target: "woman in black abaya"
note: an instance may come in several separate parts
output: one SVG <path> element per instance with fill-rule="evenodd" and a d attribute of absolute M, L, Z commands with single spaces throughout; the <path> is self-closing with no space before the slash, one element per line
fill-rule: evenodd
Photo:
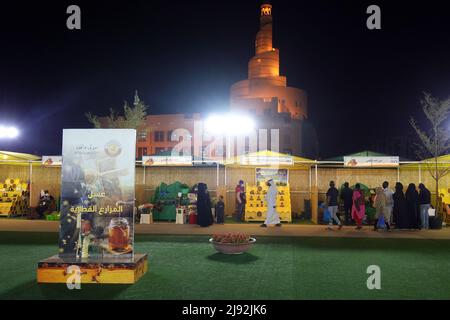
<path fill-rule="evenodd" d="M 416 188 L 415 184 L 411 183 L 408 187 L 408 188 L 405 195 L 406 196 L 407 212 L 408 221 L 409 225 L 409 229 L 419 229 L 419 221 L 420 217 L 419 212 L 419 195 Z"/>
<path fill-rule="evenodd" d="M 211 202 L 209 194 L 207 189 L 207 185 L 203 183 L 198 183 L 197 206 L 197 223 L 202 227 L 207 227 L 213 224 L 213 220 L 211 206 Z"/>
<path fill-rule="evenodd" d="M 394 203 L 393 212 L 395 224 L 395 229 L 410 229 L 410 224 L 407 211 L 407 201 L 405 195 L 403 191 L 403 185 L 398 181 L 395 187 L 395 192 L 393 196 Z"/>

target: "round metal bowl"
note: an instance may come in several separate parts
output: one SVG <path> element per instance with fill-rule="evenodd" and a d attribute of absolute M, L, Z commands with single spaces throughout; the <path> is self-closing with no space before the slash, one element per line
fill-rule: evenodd
<path fill-rule="evenodd" d="M 216 242 L 211 238 L 209 241 L 214 247 L 217 251 L 224 254 L 233 255 L 243 254 L 243 253 L 247 252 L 256 241 L 256 239 L 254 238 L 250 238 L 249 242 L 245 243 L 224 243 Z"/>

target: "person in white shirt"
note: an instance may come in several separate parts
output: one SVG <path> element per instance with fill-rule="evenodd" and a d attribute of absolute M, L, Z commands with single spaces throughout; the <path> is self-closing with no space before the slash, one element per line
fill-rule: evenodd
<path fill-rule="evenodd" d="M 389 187 L 389 184 L 386 180 L 382 185 L 384 193 L 386 197 L 386 212 L 385 216 L 390 224 L 392 223 L 393 215 L 392 216 L 393 211 L 394 203 L 393 197 L 394 193 Z"/>

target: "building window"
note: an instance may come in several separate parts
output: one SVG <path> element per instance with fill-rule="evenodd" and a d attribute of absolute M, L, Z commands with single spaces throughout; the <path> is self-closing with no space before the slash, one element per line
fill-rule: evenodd
<path fill-rule="evenodd" d="M 159 147 L 155 148 L 155 154 L 157 155 L 165 151 L 165 148 L 164 148 Z"/>
<path fill-rule="evenodd" d="M 145 142 L 147 138 L 147 130 L 140 130 L 138 133 L 138 141 Z"/>
<path fill-rule="evenodd" d="M 154 141 L 157 142 L 163 142 L 164 140 L 164 132 L 162 131 L 155 131 L 154 134 Z"/>
<path fill-rule="evenodd" d="M 141 147 L 139 147 L 138 150 L 138 159 L 141 159 L 143 155 L 143 151 Z"/>
<path fill-rule="evenodd" d="M 147 151 L 147 147 L 144 147 L 142 151 L 142 155 L 145 156 L 149 155 L 148 154 Z"/>
<path fill-rule="evenodd" d="M 168 142 L 172 141 L 172 135 L 173 131 L 171 130 L 167 132 L 167 141 L 170 141 Z"/>

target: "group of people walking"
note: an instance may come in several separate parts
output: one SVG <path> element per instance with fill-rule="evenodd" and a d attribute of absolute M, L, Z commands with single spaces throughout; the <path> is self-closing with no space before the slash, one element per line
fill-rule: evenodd
<path fill-rule="evenodd" d="M 391 231 L 393 225 L 395 225 L 395 229 L 429 229 L 429 210 L 431 206 L 431 194 L 424 184 L 419 184 L 418 191 L 415 184 L 411 183 L 408 187 L 405 194 L 403 184 L 397 181 L 394 192 L 389 188 L 389 184 L 386 180 L 381 186 L 375 189 L 375 197 L 372 205 L 376 209 L 374 225 L 374 231 L 378 230 L 380 224 L 384 224 L 387 230 Z M 328 229 L 332 229 L 334 221 L 340 230 L 343 225 L 338 216 L 338 198 L 342 200 L 344 210 L 345 224 L 349 225 L 352 224 L 352 219 L 356 224 L 356 229 L 360 230 L 366 215 L 366 200 L 364 192 L 361 188 L 361 186 L 358 182 L 352 190 L 349 185 L 346 181 L 340 193 L 336 187 L 334 181 L 331 181 L 326 196 L 326 205 L 330 215 Z"/>

